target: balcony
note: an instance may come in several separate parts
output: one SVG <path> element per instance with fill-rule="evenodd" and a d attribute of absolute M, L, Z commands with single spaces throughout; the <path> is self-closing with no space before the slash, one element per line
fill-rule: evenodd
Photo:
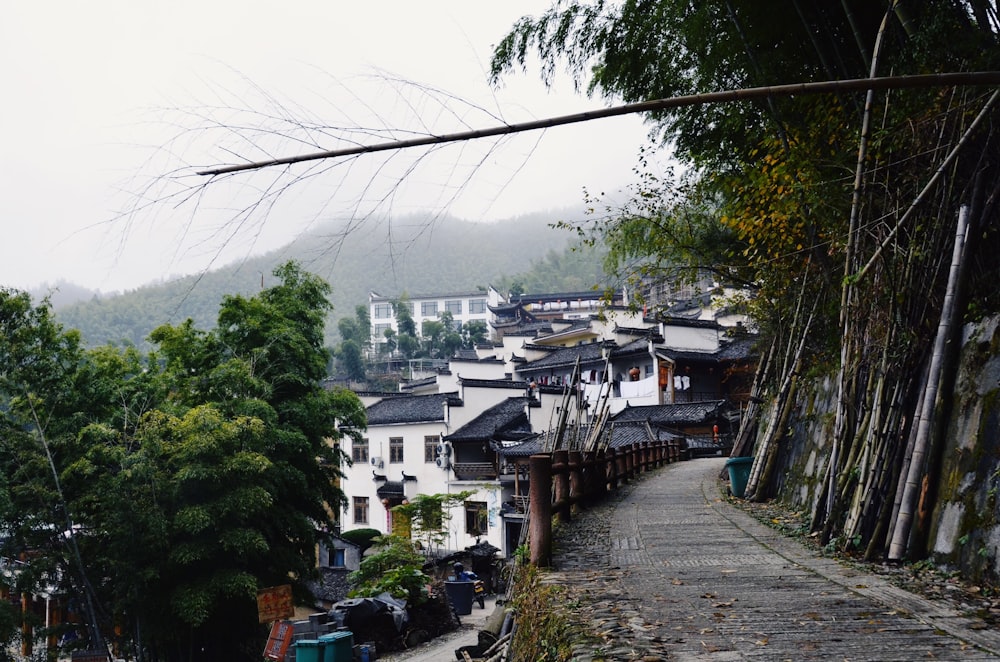
<path fill-rule="evenodd" d="M 498 477 L 497 470 L 494 464 L 490 462 L 455 462 L 453 466 L 454 473 L 459 480 L 494 480 Z"/>

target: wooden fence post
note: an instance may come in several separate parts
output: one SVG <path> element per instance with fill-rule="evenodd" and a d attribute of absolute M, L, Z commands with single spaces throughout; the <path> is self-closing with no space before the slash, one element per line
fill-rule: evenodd
<path fill-rule="evenodd" d="M 571 521 L 571 513 L 570 488 L 567 450 L 557 450 L 552 453 L 552 464 L 551 471 L 553 478 L 553 503 L 560 522 L 565 523 Z"/>
<path fill-rule="evenodd" d="M 585 485 L 583 479 L 583 472 L 582 453 L 579 451 L 569 451 L 568 456 L 568 473 L 569 499 L 571 506 L 574 504 L 581 504 L 586 495 Z M 582 505 L 577 505 L 578 512 Z"/>
<path fill-rule="evenodd" d="M 618 487 L 619 465 L 619 458 L 615 448 L 609 448 L 605 457 L 606 465 L 605 470 L 607 478 L 607 482 L 609 491 L 616 491 Z"/>
<path fill-rule="evenodd" d="M 529 542 L 528 559 L 532 564 L 542 568 L 548 567 L 552 560 L 552 456 L 544 454 L 528 457 L 528 468 L 531 476 L 528 488 L 528 506 L 531 510 L 528 520 L 528 538 Z"/>

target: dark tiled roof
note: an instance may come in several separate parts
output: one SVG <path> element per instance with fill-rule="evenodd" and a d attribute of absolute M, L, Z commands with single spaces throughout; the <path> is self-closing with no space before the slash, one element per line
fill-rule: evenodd
<path fill-rule="evenodd" d="M 510 446 L 500 450 L 500 454 L 509 458 L 525 458 L 531 455 L 543 452 L 543 438 L 539 436 L 515 445 Z"/>
<path fill-rule="evenodd" d="M 674 317 L 669 315 L 658 319 L 668 327 L 671 326 L 718 329 L 721 326 L 714 320 L 687 319 L 682 317 Z"/>
<path fill-rule="evenodd" d="M 547 334 L 552 332 L 551 322 L 546 321 L 531 322 L 518 324 L 515 331 L 506 331 L 504 335 L 513 337 L 518 336 L 537 337 L 541 334 Z"/>
<path fill-rule="evenodd" d="M 603 295 L 603 290 L 588 290 L 584 291 L 541 294 L 525 294 L 517 296 L 512 296 L 510 300 L 522 303 L 537 303 L 561 301 L 586 300 L 599 300 Z"/>
<path fill-rule="evenodd" d="M 724 345 L 719 351 L 717 356 L 720 361 L 732 361 L 745 360 L 756 356 L 756 349 L 755 345 L 758 340 L 757 336 L 743 336 L 734 339 Z"/>
<path fill-rule="evenodd" d="M 661 340 L 659 330 L 654 327 L 636 327 L 616 326 L 615 332 L 620 334 L 648 338 L 652 338 L 655 340 Z"/>
<path fill-rule="evenodd" d="M 387 481 L 378 487 L 376 491 L 379 498 L 400 497 L 405 496 L 403 481 Z"/>
<path fill-rule="evenodd" d="M 518 389 L 523 390 L 527 388 L 527 384 L 523 381 L 514 381 L 510 378 L 500 379 L 484 379 L 462 378 L 460 376 L 459 381 L 463 386 L 482 388 Z"/>
<path fill-rule="evenodd" d="M 659 441 L 679 438 L 679 436 L 661 429 L 648 427 L 644 421 L 625 421 L 609 423 L 609 429 L 611 437 L 608 446 L 617 449 L 641 442 Z"/>
<path fill-rule="evenodd" d="M 628 422 L 643 422 L 648 421 L 654 425 L 691 425 L 709 422 L 720 416 L 725 400 L 703 402 L 640 406 L 629 406 L 611 418 L 613 423 Z"/>
<path fill-rule="evenodd" d="M 678 360 L 697 362 L 710 362 L 715 363 L 725 361 L 735 361 L 751 359 L 755 354 L 755 343 L 757 338 L 753 336 L 747 336 L 725 342 L 716 352 L 703 352 L 687 350 L 678 350 L 667 348 L 657 348 L 658 352 L 673 359 Z"/>
<path fill-rule="evenodd" d="M 714 364 L 718 362 L 718 352 L 704 352 L 685 350 L 676 350 L 668 348 L 658 348 L 658 353 L 677 361 L 709 363 Z"/>
<path fill-rule="evenodd" d="M 492 305 L 488 305 L 489 309 L 494 312 L 504 312 L 509 311 L 513 312 L 518 310 L 521 306 L 519 302 L 511 303 L 502 302 Z"/>
<path fill-rule="evenodd" d="M 551 324 L 553 329 L 551 336 L 558 336 L 562 334 L 572 333 L 576 331 L 591 330 L 591 321 L 588 319 L 570 319 L 568 320 L 552 320 Z"/>
<path fill-rule="evenodd" d="M 368 407 L 366 411 L 368 426 L 437 421 L 444 421 L 444 406 L 446 402 L 451 406 L 461 406 L 462 402 L 456 394 L 407 395 L 382 400 Z"/>
<path fill-rule="evenodd" d="M 429 385 L 436 383 L 436 376 L 432 376 L 426 378 L 407 381 L 400 384 L 400 388 L 404 390 L 416 388 Z"/>
<path fill-rule="evenodd" d="M 520 371 L 525 372 L 566 367 L 572 367 L 576 362 L 578 356 L 582 365 L 587 365 L 604 360 L 602 350 L 606 347 L 605 343 L 595 342 L 571 347 L 555 349 L 545 357 L 526 363 Z"/>
<path fill-rule="evenodd" d="M 487 439 L 510 440 L 522 439 L 532 433 L 530 423 L 525 412 L 525 404 L 531 404 L 532 399 L 524 397 L 511 397 L 488 409 L 475 418 L 443 438 L 450 441 L 487 440 Z"/>
<path fill-rule="evenodd" d="M 629 342 L 621 347 L 617 347 L 612 350 L 612 357 L 618 357 L 627 356 L 641 353 L 646 355 L 648 352 L 649 344 L 648 339 L 640 338 Z"/>

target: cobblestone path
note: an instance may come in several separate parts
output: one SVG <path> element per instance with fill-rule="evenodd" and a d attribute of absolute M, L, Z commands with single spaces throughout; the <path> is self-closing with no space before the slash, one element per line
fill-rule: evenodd
<path fill-rule="evenodd" d="M 978 623 L 934 602 L 892 586 L 883 579 L 831 560 L 763 525 L 721 498 L 719 477 L 726 458 L 684 461 L 656 470 L 620 490 L 608 503 L 587 511 L 558 533 L 550 581 L 565 585 L 578 614 L 604 642 L 598 650 L 581 647 L 575 659 L 654 660 L 836 660 L 841 661 L 1000 660 L 1000 632 L 976 629 Z"/>

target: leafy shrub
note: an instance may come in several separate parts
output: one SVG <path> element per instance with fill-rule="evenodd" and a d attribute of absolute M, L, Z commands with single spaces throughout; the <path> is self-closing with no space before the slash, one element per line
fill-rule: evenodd
<path fill-rule="evenodd" d="M 374 543 L 376 551 L 361 562 L 359 570 L 350 574 L 348 578 L 353 587 L 349 594 L 350 597 L 374 597 L 386 592 L 399 599 L 406 599 L 409 605 L 416 605 L 424 602 L 427 598 L 425 589 L 432 579 L 421 570 L 425 559 L 414 547 L 410 540 L 401 536 L 387 535 L 375 538 Z"/>

